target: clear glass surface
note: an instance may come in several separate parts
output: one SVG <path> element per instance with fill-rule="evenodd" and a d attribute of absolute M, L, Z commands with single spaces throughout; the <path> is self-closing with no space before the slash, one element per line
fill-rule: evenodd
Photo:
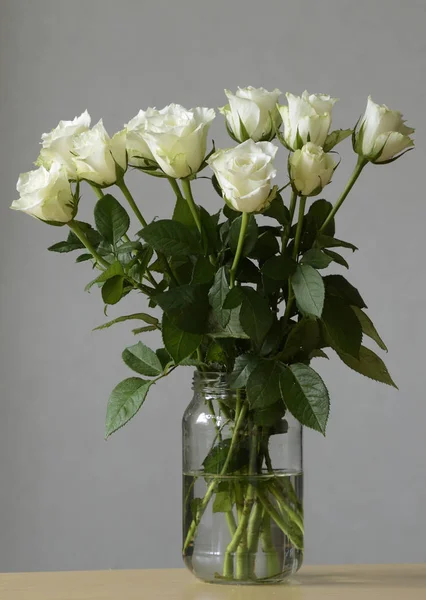
<path fill-rule="evenodd" d="M 226 374 L 196 372 L 194 378 L 194 396 L 183 417 L 183 557 L 186 565 L 196 577 L 206 582 L 252 584 L 277 583 L 283 581 L 300 568 L 303 558 L 303 494 L 302 427 L 278 405 L 264 414 L 251 410 L 245 399 L 244 390 L 230 390 Z"/>

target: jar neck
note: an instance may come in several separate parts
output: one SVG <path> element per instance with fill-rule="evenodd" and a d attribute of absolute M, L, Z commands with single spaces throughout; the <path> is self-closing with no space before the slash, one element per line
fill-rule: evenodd
<path fill-rule="evenodd" d="M 229 386 L 229 375 L 223 372 L 205 371 L 204 372 L 196 370 L 193 376 L 193 386 L 194 393 L 213 398 L 215 397 L 219 398 L 235 394 L 235 390 L 231 390 Z"/>

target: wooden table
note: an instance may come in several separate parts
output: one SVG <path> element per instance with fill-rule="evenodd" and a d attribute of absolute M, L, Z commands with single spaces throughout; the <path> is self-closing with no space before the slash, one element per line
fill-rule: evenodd
<path fill-rule="evenodd" d="M 125 571 L 79 572 L 11 574 L 0 574 L 0 600 L 267 600 L 271 599 L 300 600 L 426 600 L 426 565 L 393 565 L 389 566 L 370 566 L 306 567 L 288 584 L 269 586 L 235 586 L 204 584 L 198 581 L 184 569 Z"/>

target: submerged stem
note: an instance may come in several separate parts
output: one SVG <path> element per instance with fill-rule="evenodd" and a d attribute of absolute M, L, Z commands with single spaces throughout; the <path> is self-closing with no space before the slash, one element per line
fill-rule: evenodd
<path fill-rule="evenodd" d="M 189 528 L 183 547 L 183 553 L 185 551 L 191 542 L 194 536 L 199 523 L 215 490 L 218 482 L 214 479 L 210 484 L 202 501 L 198 509 L 197 518 L 193 520 Z M 244 422 L 247 411 L 247 407 L 245 404 L 241 410 L 235 425 L 231 442 L 226 460 L 219 474 L 219 476 L 226 474 L 227 470 L 238 440 L 239 430 Z"/>

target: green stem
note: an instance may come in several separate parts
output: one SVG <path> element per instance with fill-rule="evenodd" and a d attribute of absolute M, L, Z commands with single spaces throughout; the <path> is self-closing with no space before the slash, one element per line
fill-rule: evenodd
<path fill-rule="evenodd" d="M 198 518 L 193 520 L 189 528 L 183 547 L 183 553 L 185 551 L 192 540 L 195 534 L 197 527 L 208 504 L 217 486 L 217 482 L 215 479 L 209 486 L 198 510 Z M 239 432 L 241 426 L 244 422 L 247 411 L 247 407 L 245 404 L 241 410 L 235 425 L 227 457 L 223 466 L 219 474 L 219 478 L 226 473 L 233 453 L 238 442 Z"/>
<path fill-rule="evenodd" d="M 303 229 L 304 217 L 306 202 L 306 196 L 301 196 L 300 199 L 298 215 L 298 221 L 296 231 L 294 244 L 293 255 L 294 260 L 297 260 L 299 252 L 301 237 Z"/>
<path fill-rule="evenodd" d="M 294 260 L 297 260 L 299 252 L 301 237 L 303 229 L 304 215 L 306 203 L 306 196 L 301 196 L 300 199 L 298 215 L 298 219 L 294 243 L 293 254 Z M 288 280 L 288 298 L 284 315 L 284 323 L 286 323 L 289 318 L 291 311 L 292 305 L 294 300 L 294 296 L 291 283 L 291 277 Z"/>
<path fill-rule="evenodd" d="M 255 567 L 256 555 L 258 551 L 259 539 L 261 531 L 262 518 L 263 514 L 263 507 L 257 498 L 254 507 L 250 516 L 248 527 L 248 544 L 249 566 L 249 573 L 251 578 L 255 579 Z"/>
<path fill-rule="evenodd" d="M 274 496 L 278 506 L 282 512 L 286 513 L 290 520 L 294 522 L 298 526 L 302 533 L 304 533 L 304 527 L 303 518 L 294 510 L 292 508 L 286 498 L 283 496 L 281 487 L 275 486 L 270 486 L 269 490 L 273 497 Z"/>
<path fill-rule="evenodd" d="M 284 253 L 286 247 L 290 236 L 293 219 L 297 201 L 297 193 L 293 191 L 291 195 L 289 212 L 290 216 L 289 222 L 286 228 L 284 229 L 282 239 L 282 253 Z"/>
<path fill-rule="evenodd" d="M 250 480 L 246 492 L 243 507 L 237 528 L 225 552 L 223 576 L 229 578 L 234 574 L 229 569 L 231 563 L 230 558 L 236 552 L 236 580 L 245 580 L 248 576 L 248 555 L 247 532 L 250 516 L 255 499 L 256 493 L 256 488 Z M 253 476 L 257 473 L 258 439 L 258 432 L 255 428 L 251 437 L 249 463 L 249 475 Z"/>
<path fill-rule="evenodd" d="M 100 199 L 104 197 L 104 194 L 102 189 L 93 184 L 90 184 L 91 187 L 98 199 Z"/>
<path fill-rule="evenodd" d="M 106 268 L 107 268 L 111 265 L 101 257 L 85 235 L 79 226 L 75 221 L 71 221 L 67 224 L 71 230 L 78 238 L 92 255 L 96 262 Z"/>
<path fill-rule="evenodd" d="M 124 180 L 124 179 L 119 180 L 121 181 L 117 181 L 117 185 L 122 192 L 142 226 L 145 227 L 147 223 L 139 209 L 133 197 Z"/>
<path fill-rule="evenodd" d="M 358 157 L 357 163 L 342 193 L 331 211 L 324 222 L 319 231 L 323 231 L 329 223 L 334 217 L 337 212 L 340 208 L 351 190 L 357 179 L 368 162 L 366 159 L 359 155 Z"/>
<path fill-rule="evenodd" d="M 145 227 L 147 223 L 135 202 L 131 193 L 124 181 L 123 179 L 116 184 L 122 192 L 132 209 L 142 226 Z M 163 253 L 157 252 L 158 256 L 162 262 L 170 278 L 175 285 L 179 285 L 179 282 L 172 270 L 167 259 Z M 151 273 L 147 269 L 147 275 L 151 282 L 154 283 Z"/>
<path fill-rule="evenodd" d="M 233 513 L 231 509 L 225 513 L 228 526 L 231 535 L 232 537 L 235 533 L 237 526 L 235 518 Z"/>
<path fill-rule="evenodd" d="M 186 201 L 193 217 L 197 227 L 200 233 L 202 232 L 202 227 L 200 218 L 198 208 L 195 203 L 192 192 L 190 181 L 189 179 L 182 179 L 182 186 L 185 198 Z M 178 185 L 176 179 L 168 178 L 177 196 L 182 196 Z"/>
<path fill-rule="evenodd" d="M 267 577 L 269 578 L 274 576 L 280 572 L 280 561 L 277 550 L 274 545 L 272 535 L 271 518 L 267 512 L 263 509 L 262 530 L 261 539 L 263 551 L 266 557 L 267 567 Z"/>
<path fill-rule="evenodd" d="M 146 270 L 144 274 L 144 276 L 154 287 L 157 291 L 159 289 L 159 285 L 147 267 Z M 130 242 L 130 237 L 126 234 L 124 234 L 122 240 L 123 238 L 126 242 Z M 138 258 L 136 256 L 135 261 L 140 262 Z"/>
<path fill-rule="evenodd" d="M 245 236 L 248 224 L 249 217 L 249 213 L 242 212 L 242 218 L 236 252 L 233 263 L 231 267 L 230 274 L 230 286 L 231 290 L 234 286 L 235 282 L 236 273 L 243 249 Z"/>

